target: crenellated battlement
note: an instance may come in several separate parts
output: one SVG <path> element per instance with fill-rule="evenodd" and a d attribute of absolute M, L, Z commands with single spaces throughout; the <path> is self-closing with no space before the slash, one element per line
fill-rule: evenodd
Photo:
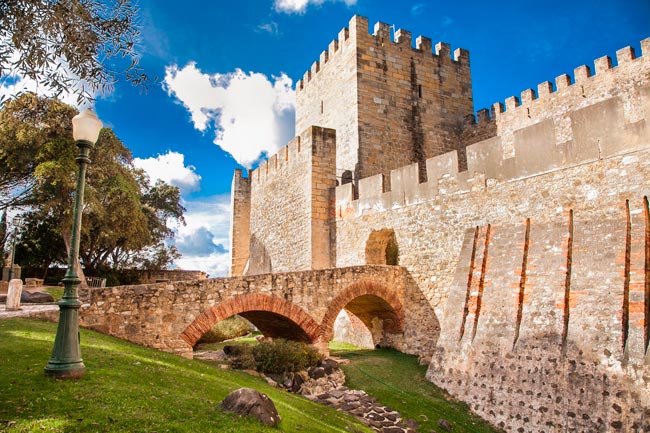
<path fill-rule="evenodd" d="M 379 211 L 433 200 L 440 195 L 457 194 L 485 188 L 497 182 L 511 181 L 628 153 L 650 146 L 650 38 L 641 42 L 643 56 L 636 57 L 631 46 L 617 51 L 617 66 L 606 56 L 595 60 L 595 75 L 586 65 L 575 68 L 575 83 L 567 74 L 556 78 L 556 89 L 548 82 L 540 84 L 537 92 L 527 88 L 520 97 L 506 98 L 505 104 L 495 103 L 490 110 L 484 109 L 478 111 L 477 118 L 469 117 L 465 128 L 492 132 L 486 139 L 476 133 L 474 143 L 466 147 L 467 171 L 459 171 L 458 152 L 452 151 L 426 160 L 425 182 L 418 164 L 411 164 L 391 171 L 389 176 L 381 174 L 360 179 L 356 187 L 351 183 L 336 187 L 336 218 L 355 217 L 367 212 Z"/>
<path fill-rule="evenodd" d="M 558 106 L 569 101 L 572 108 L 582 105 L 588 105 L 595 100 L 607 98 L 618 92 L 618 88 L 612 81 L 626 80 L 636 75 L 639 68 L 649 69 L 641 63 L 647 64 L 650 60 L 650 37 L 640 42 L 642 54 L 637 57 L 634 49 L 629 46 L 619 49 L 616 53 L 616 66 L 613 65 L 612 58 L 607 55 L 594 60 L 594 68 L 587 65 L 582 65 L 574 69 L 572 78 L 569 74 L 562 74 L 555 78 L 554 83 L 547 81 L 538 84 L 536 89 L 530 88 L 525 90 L 518 96 L 511 96 L 505 99 L 505 103 L 497 102 L 492 105 L 489 110 L 484 108 L 477 111 L 476 117 L 469 117 L 465 129 L 485 128 L 486 124 L 497 123 L 500 130 L 517 128 L 517 121 L 528 125 L 537 122 L 549 116 L 549 113 L 557 113 Z"/>
<path fill-rule="evenodd" d="M 382 46 L 390 44 L 397 48 L 404 50 L 410 50 L 410 55 L 423 56 L 427 55 L 435 58 L 446 59 L 457 64 L 469 65 L 469 52 L 461 48 L 454 49 L 452 56 L 451 46 L 447 43 L 439 42 L 433 45 L 430 38 L 418 35 L 413 46 L 412 34 L 409 30 L 397 29 L 394 33 L 394 39 L 390 37 L 391 25 L 381 22 L 374 23 L 373 33 L 369 33 L 368 18 L 356 15 L 350 20 L 349 27 L 344 28 L 339 32 L 338 37 L 329 44 L 328 49 L 322 51 L 318 60 L 314 61 L 310 68 L 304 73 L 303 78 L 296 82 L 296 92 L 302 91 L 317 75 L 326 64 L 332 60 L 342 51 L 356 48 L 358 39 L 372 39 L 375 45 Z"/>
<path fill-rule="evenodd" d="M 309 159 L 311 148 L 303 149 L 301 142 L 301 136 L 296 136 L 285 146 L 276 153 L 261 163 L 254 170 L 250 170 L 249 176 L 254 187 L 257 188 L 272 181 L 274 177 L 286 174 L 290 171 L 297 165 L 303 164 Z"/>

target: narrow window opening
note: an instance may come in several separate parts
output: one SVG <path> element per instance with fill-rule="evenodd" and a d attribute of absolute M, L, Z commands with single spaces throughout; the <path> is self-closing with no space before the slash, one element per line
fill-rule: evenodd
<path fill-rule="evenodd" d="M 324 112 L 324 103 L 321 99 L 320 109 L 320 113 L 323 114 Z"/>

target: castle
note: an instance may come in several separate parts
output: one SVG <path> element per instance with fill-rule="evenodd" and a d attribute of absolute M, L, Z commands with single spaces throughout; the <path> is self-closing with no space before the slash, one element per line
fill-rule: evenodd
<path fill-rule="evenodd" d="M 586 66 L 526 91 L 474 116 L 469 53 L 422 37 L 413 42 L 409 31 L 398 30 L 391 41 L 389 25 L 378 23 L 370 35 L 366 17 L 355 16 L 296 85 L 296 138 L 245 177 L 237 169 L 232 183 L 231 275 L 253 275 L 365 265 L 398 265 L 406 268 L 416 287 L 431 312 L 413 344 L 404 339 L 398 349 L 417 354 L 431 363 L 426 377 L 469 405 L 475 412 L 506 431 L 549 432 L 650 432 L 650 209 L 650 38 L 641 42 L 642 54 L 638 58 L 629 46 L 616 52 L 616 67 L 608 56 L 595 60 L 595 72 Z"/>

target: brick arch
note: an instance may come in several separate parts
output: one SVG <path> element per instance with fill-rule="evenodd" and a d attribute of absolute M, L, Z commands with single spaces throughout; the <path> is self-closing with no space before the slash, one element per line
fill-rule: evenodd
<path fill-rule="evenodd" d="M 356 311 L 351 311 L 369 327 L 369 323 L 364 319 L 364 315 L 359 313 L 358 309 L 361 309 L 370 304 L 376 309 L 375 312 L 379 309 L 383 319 L 385 320 L 384 329 L 391 333 L 399 333 L 403 332 L 403 322 L 404 312 L 402 304 L 400 300 L 396 294 L 385 286 L 371 281 L 361 281 L 352 284 L 348 287 L 333 300 L 328 309 L 321 323 L 321 342 L 328 342 L 332 339 L 334 323 L 339 312 L 345 308 L 350 309 L 350 306 L 357 300 L 367 301 L 358 303 Z"/>
<path fill-rule="evenodd" d="M 193 347 L 202 336 L 218 322 L 236 314 L 246 317 L 246 313 L 254 313 L 255 318 L 261 314 L 267 313 L 273 317 L 286 319 L 301 330 L 309 343 L 314 343 L 318 341 L 320 334 L 320 328 L 317 322 L 299 306 L 278 297 L 260 294 L 249 294 L 238 296 L 218 304 L 198 316 L 181 334 L 182 339 Z"/>

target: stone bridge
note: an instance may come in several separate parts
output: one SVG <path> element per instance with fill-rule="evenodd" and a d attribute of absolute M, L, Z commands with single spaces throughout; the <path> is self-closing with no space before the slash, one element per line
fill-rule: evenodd
<path fill-rule="evenodd" d="M 423 356 L 431 354 L 440 330 L 438 321 L 433 310 L 406 269 L 398 266 L 367 265 L 354 267 L 225 278 L 90 289 L 90 304 L 80 310 L 81 325 L 146 346 L 192 358 L 192 348 L 202 335 L 218 322 L 236 314 L 248 319 L 266 336 L 303 341 L 316 345 L 325 353 L 333 334 L 334 321 L 342 308 L 360 319 L 372 332 L 376 344 L 391 346 L 405 352 Z"/>

